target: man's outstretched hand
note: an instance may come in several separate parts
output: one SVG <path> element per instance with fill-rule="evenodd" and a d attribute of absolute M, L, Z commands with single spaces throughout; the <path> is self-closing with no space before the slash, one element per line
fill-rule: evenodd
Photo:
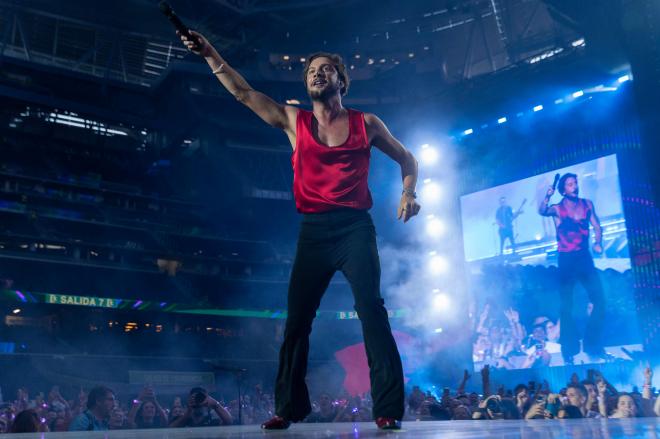
<path fill-rule="evenodd" d="M 190 30 L 190 34 L 198 40 L 196 42 L 192 40 L 183 35 L 178 31 L 176 31 L 177 36 L 179 36 L 181 40 L 188 50 L 197 55 L 204 57 L 206 57 L 212 54 L 213 47 L 205 37 L 199 33 L 194 31 Z"/>
<path fill-rule="evenodd" d="M 421 207 L 416 201 L 415 197 L 404 192 L 401 197 L 400 204 L 397 211 L 397 219 L 403 219 L 404 223 L 414 216 L 418 214 L 421 208 Z"/>

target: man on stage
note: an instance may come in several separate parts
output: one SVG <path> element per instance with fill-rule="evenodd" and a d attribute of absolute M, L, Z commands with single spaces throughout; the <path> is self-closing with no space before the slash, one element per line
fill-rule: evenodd
<path fill-rule="evenodd" d="M 514 213 L 511 207 L 506 203 L 506 197 L 502 196 L 499 200 L 500 206 L 496 212 L 496 222 L 498 226 L 498 230 L 500 239 L 500 248 L 499 255 L 503 255 L 504 245 L 506 239 L 508 238 L 513 252 L 515 249 L 515 239 L 513 227 L 513 221 L 522 213 L 521 209 Z"/>
<path fill-rule="evenodd" d="M 560 339 L 562 355 L 566 364 L 573 364 L 573 356 L 579 353 L 579 343 L 573 314 L 573 288 L 576 281 L 580 281 L 587 292 L 593 309 L 589 317 L 583 341 L 584 351 L 592 357 L 603 358 L 605 354 L 602 345 L 601 338 L 605 309 L 603 289 L 589 249 L 589 225 L 593 226 L 595 237 L 593 251 L 598 254 L 602 253 L 602 233 L 600 223 L 591 200 L 579 198 L 579 188 L 576 174 L 568 173 L 559 178 L 558 189 L 563 198 L 558 204 L 548 205 L 551 197 L 554 193 L 554 188 L 550 187 L 539 207 L 539 215 L 553 217 L 555 223 L 558 246 L 558 262 L 560 282 L 560 316 L 561 326 Z"/>
<path fill-rule="evenodd" d="M 406 222 L 421 209 L 416 200 L 417 162 L 411 153 L 392 136 L 382 121 L 376 116 L 343 107 L 341 100 L 348 90 L 350 81 L 341 58 L 336 54 L 318 53 L 308 57 L 305 64 L 303 81 L 313 105 L 312 112 L 277 103 L 267 96 L 251 88 L 244 78 L 228 64 L 202 35 L 192 32 L 198 43 L 181 35 L 182 42 L 193 52 L 205 58 L 213 73 L 229 92 L 271 126 L 283 129 L 293 147 L 292 162 L 294 173 L 293 191 L 297 209 L 303 216 L 288 292 L 288 312 L 275 389 L 276 416 L 262 425 L 263 429 L 287 429 L 291 422 L 300 422 L 312 411 L 305 379 L 312 323 L 322 296 L 335 272 L 342 271 L 351 286 L 355 301 L 355 308 L 361 321 L 370 371 L 374 419 L 380 429 L 398 429 L 404 413 L 404 387 L 401 360 L 392 334 L 383 300 L 380 295 L 380 267 L 373 222 L 367 210 L 373 205 L 367 182 L 371 144 L 376 147 L 401 165 L 403 185 L 397 216 Z"/>

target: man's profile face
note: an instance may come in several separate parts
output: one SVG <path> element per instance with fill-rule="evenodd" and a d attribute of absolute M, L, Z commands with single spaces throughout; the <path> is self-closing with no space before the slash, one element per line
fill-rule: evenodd
<path fill-rule="evenodd" d="M 577 389 L 573 388 L 568 388 L 566 392 L 566 395 L 568 400 L 571 406 L 572 405 L 581 408 L 582 406 L 585 402 L 585 398 L 583 394 Z"/>
<path fill-rule="evenodd" d="M 568 177 L 564 185 L 564 195 L 567 196 L 571 196 L 576 197 L 579 193 L 579 189 L 577 179 L 573 177 Z"/>
<path fill-rule="evenodd" d="M 317 57 L 310 64 L 307 73 L 306 81 L 308 94 L 312 100 L 323 101 L 334 95 L 341 89 L 342 85 L 339 79 L 337 70 L 332 60 L 326 57 Z"/>
<path fill-rule="evenodd" d="M 98 403 L 105 418 L 110 416 L 115 406 L 116 401 L 114 393 L 108 392 L 103 399 L 101 399 Z"/>

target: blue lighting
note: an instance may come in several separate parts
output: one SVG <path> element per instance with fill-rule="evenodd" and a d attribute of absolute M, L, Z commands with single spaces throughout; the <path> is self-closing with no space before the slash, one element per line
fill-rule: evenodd
<path fill-rule="evenodd" d="M 617 78 L 615 83 L 609 86 L 599 85 L 589 88 L 577 90 L 562 98 L 558 98 L 553 101 L 555 105 L 570 103 L 574 100 L 582 97 L 588 94 L 587 98 L 590 99 L 597 93 L 602 92 L 612 92 L 618 90 L 617 85 L 633 80 L 631 73 L 620 76 Z M 532 107 L 533 112 L 538 112 L 546 109 L 544 105 L 539 104 Z M 465 136 L 475 133 L 474 129 L 470 128 L 462 131 L 462 135 Z M 500 125 L 508 122 L 508 117 L 500 117 L 497 121 Z M 519 112 L 514 114 L 518 118 L 523 117 L 528 112 Z M 486 123 L 480 126 L 482 130 L 488 128 L 490 124 Z M 574 44 L 584 45 L 583 41 L 579 40 Z M 491 124 L 490 126 L 495 126 Z"/>

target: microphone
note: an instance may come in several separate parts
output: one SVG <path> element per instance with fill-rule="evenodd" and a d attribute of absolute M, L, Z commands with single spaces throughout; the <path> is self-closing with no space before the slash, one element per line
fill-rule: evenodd
<path fill-rule="evenodd" d="M 170 21 L 179 32 L 182 35 L 191 40 L 195 43 L 195 49 L 199 49 L 199 44 L 198 39 L 191 34 L 188 27 L 184 25 L 184 24 L 181 20 L 176 14 L 168 2 L 164 1 L 159 2 L 159 7 L 161 11 Z"/>
<path fill-rule="evenodd" d="M 558 173 L 556 173 L 554 179 L 553 185 L 552 186 L 553 190 L 556 190 L 557 185 L 560 178 L 560 174 Z"/>

